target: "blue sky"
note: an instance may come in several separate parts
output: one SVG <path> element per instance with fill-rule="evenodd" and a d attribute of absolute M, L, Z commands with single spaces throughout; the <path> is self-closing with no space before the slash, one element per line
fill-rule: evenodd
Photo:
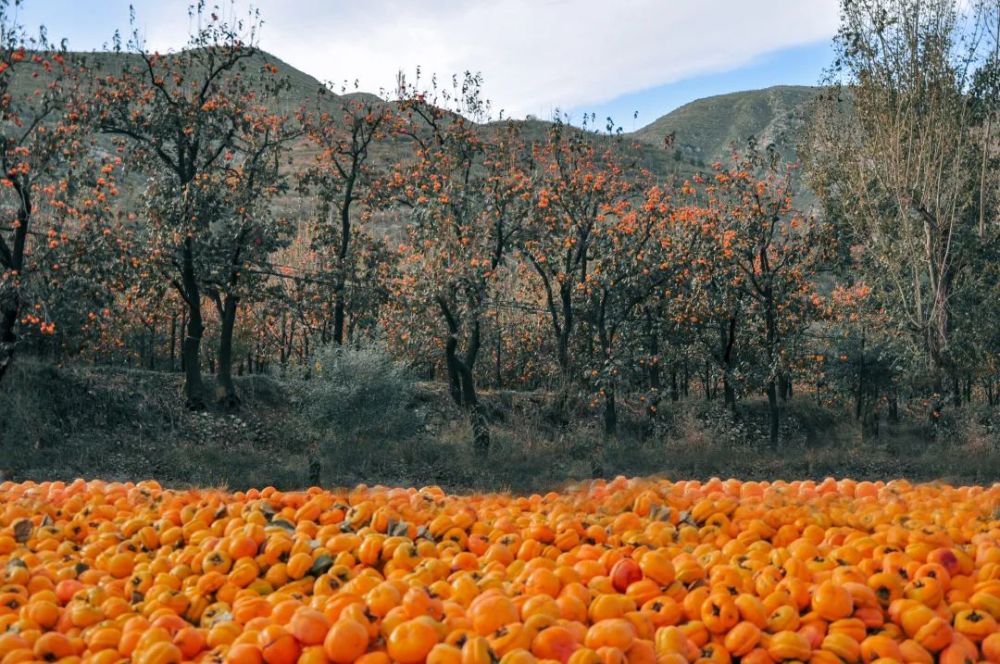
<path fill-rule="evenodd" d="M 265 21 L 259 42 L 264 49 L 317 78 L 337 82 L 358 80 L 362 90 L 392 92 L 397 71 L 413 72 L 416 67 L 445 76 L 468 69 L 483 72 L 486 94 L 506 115 L 550 117 L 559 108 L 578 121 L 586 111 L 596 113 L 602 126 L 608 114 L 627 130 L 643 126 L 676 107 L 700 97 L 779 84 L 815 84 L 832 58 L 829 44 L 837 26 L 838 0 L 617 0 L 614 4 L 601 0 L 255 0 Z M 52 37 L 67 37 L 71 48 L 90 51 L 109 43 L 116 26 L 127 32 L 129 0 L 26 0 L 19 14 L 27 27 L 45 23 Z M 133 0 L 141 29 L 150 47 L 161 50 L 182 48 L 191 29 L 186 0 Z M 249 0 L 225 1 L 222 12 L 245 15 Z"/>
<path fill-rule="evenodd" d="M 701 75 L 623 95 L 604 103 L 569 109 L 570 118 L 575 121 L 585 113 L 596 113 L 598 125 L 603 128 L 608 117 L 627 131 L 632 131 L 652 122 L 667 112 L 696 99 L 731 92 L 764 88 L 776 85 L 815 85 L 819 83 L 824 69 L 834 60 L 830 39 L 819 42 L 762 54 L 746 65 L 730 70 Z"/>

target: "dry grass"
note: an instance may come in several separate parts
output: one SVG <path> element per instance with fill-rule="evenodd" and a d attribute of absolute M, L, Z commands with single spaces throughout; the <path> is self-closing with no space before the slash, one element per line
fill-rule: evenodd
<path fill-rule="evenodd" d="M 636 413 L 623 413 L 620 437 L 602 442 L 594 417 L 580 417 L 578 426 L 560 430 L 545 414 L 544 395 L 486 395 L 495 416 L 492 447 L 488 459 L 476 459 L 469 449 L 469 428 L 439 389 L 421 389 L 419 409 L 426 414 L 426 431 L 411 439 L 338 439 L 335 432 L 312 431 L 294 416 L 294 393 L 288 384 L 262 377 L 243 378 L 239 384 L 246 406 L 239 418 L 220 413 L 192 414 L 183 409 L 178 376 L 145 372 L 85 369 L 60 370 L 22 363 L 11 380 L 0 388 L 0 472 L 16 479 L 70 479 L 77 476 L 116 479 L 156 478 L 170 485 L 257 486 L 300 487 L 309 483 L 310 443 L 324 436 L 329 440 L 321 457 L 324 485 L 384 484 L 415 485 L 439 484 L 451 490 L 542 491 L 591 476 L 592 449 L 604 442 L 604 475 L 662 475 L 679 478 L 737 477 L 747 479 L 850 477 L 861 479 L 907 478 L 921 481 L 944 480 L 960 484 L 1000 482 L 1000 438 L 994 412 L 976 407 L 950 414 L 937 431 L 916 423 L 883 426 L 880 440 L 862 445 L 854 420 L 806 401 L 792 401 L 783 415 L 783 446 L 775 450 L 762 443 L 766 423 L 760 402 L 743 404 L 738 418 L 700 399 L 665 405 L 656 423 Z"/>

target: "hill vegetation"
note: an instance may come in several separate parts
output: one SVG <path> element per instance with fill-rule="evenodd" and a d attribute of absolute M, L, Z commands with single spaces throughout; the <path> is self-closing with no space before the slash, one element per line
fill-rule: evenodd
<path fill-rule="evenodd" d="M 650 144 L 662 144 L 665 136 L 672 135 L 676 138 L 672 146 L 682 160 L 693 160 L 703 165 L 729 159 L 734 144 L 741 145 L 751 136 L 763 144 L 775 144 L 784 161 L 795 161 L 797 150 L 804 137 L 804 128 L 810 112 L 810 102 L 814 101 L 822 89 L 808 86 L 776 86 L 767 89 L 737 92 L 695 100 L 661 117 L 633 133 L 636 138 Z"/>

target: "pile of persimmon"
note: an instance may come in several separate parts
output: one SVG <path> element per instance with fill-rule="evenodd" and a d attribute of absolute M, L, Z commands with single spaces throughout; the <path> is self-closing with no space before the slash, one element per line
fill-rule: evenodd
<path fill-rule="evenodd" d="M 619 479 L 587 483 L 542 496 L 448 495 L 438 488 L 277 491 L 164 490 L 155 482 L 128 484 L 93 482 L 0 484 L 0 663 L 55 662 L 166 664 L 194 661 L 234 664 L 400 664 L 659 663 L 709 662 L 928 663 L 1000 662 L 1000 483 L 991 488 L 843 481 L 758 483 L 733 481 L 681 482 Z"/>

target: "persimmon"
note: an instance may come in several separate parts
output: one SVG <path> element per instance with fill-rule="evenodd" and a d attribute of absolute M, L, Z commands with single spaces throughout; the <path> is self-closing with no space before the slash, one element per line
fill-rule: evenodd
<path fill-rule="evenodd" d="M 262 654 L 260 649 L 256 644 L 248 643 L 242 643 L 234 645 L 228 649 L 225 660 L 225 664 L 262 664 L 263 660 Z"/>
<path fill-rule="evenodd" d="M 462 650 L 456 646 L 444 643 L 438 643 L 431 649 L 426 658 L 426 664 L 462 664 L 463 660 L 462 655 Z"/>
<path fill-rule="evenodd" d="M 42 600 L 35 602 L 28 603 L 27 610 L 28 618 L 39 625 L 42 629 L 49 629 L 55 626 L 59 619 L 61 614 L 60 608 L 56 603 L 51 601 Z"/>
<path fill-rule="evenodd" d="M 206 648 L 207 642 L 207 635 L 205 630 L 189 626 L 181 629 L 176 632 L 172 640 L 173 644 L 178 647 L 182 655 L 185 660 L 191 660 Z"/>
<path fill-rule="evenodd" d="M 740 484 L 618 480 L 552 493 L 544 503 L 514 496 L 451 497 L 439 492 L 429 502 L 414 490 L 365 488 L 335 496 L 332 492 L 235 494 L 200 490 L 185 494 L 106 483 L 82 483 L 71 509 L 92 511 L 86 529 L 66 530 L 59 521 L 35 528 L 31 540 L 17 542 L 12 524 L 63 499 L 0 483 L 0 535 L 16 540 L 0 558 L 0 663 L 81 657 L 89 664 L 117 664 L 118 659 L 160 663 L 204 658 L 236 664 L 322 664 L 352 661 L 517 662 L 640 662 L 725 661 L 733 658 L 763 664 L 794 657 L 822 664 L 838 661 L 996 661 L 1000 652 L 995 636 L 1000 580 L 999 526 L 979 495 L 939 486 L 866 484 L 861 497 L 848 493 L 849 483 L 826 483 L 822 494 L 807 482 L 743 490 Z M 341 521 L 325 524 L 315 505 L 357 505 L 350 515 L 357 532 L 341 532 Z M 907 494 L 908 525 L 868 496 L 871 491 L 893 502 L 894 491 Z M 704 523 L 701 528 L 659 520 L 661 503 Z M 406 519 L 408 527 L 373 532 L 372 519 Z M 443 538 L 418 537 L 417 524 L 431 523 Z M 555 544 L 569 531 L 579 540 L 564 550 Z M 979 519 L 930 515 L 975 513 Z M 733 498 L 718 497 L 725 486 Z"/>
<path fill-rule="evenodd" d="M 829 621 L 833 621 L 849 617 L 854 610 L 853 599 L 848 590 L 827 580 L 818 586 L 812 594 L 812 608 L 822 618 Z"/>
<path fill-rule="evenodd" d="M 748 621 L 744 621 L 737 624 L 725 634 L 723 644 L 730 655 L 737 657 L 741 657 L 755 648 L 761 639 L 761 629 L 756 625 Z"/>
<path fill-rule="evenodd" d="M 974 609 L 967 609 L 958 612 L 954 618 L 954 625 L 956 630 L 969 639 L 974 642 L 979 642 L 998 631 L 998 623 L 991 615 L 985 612 Z"/>
<path fill-rule="evenodd" d="M 437 631 L 428 623 L 419 619 L 412 619 L 401 624 L 394 629 L 387 640 L 387 652 L 392 659 L 403 664 L 416 664 L 425 660 L 426 656 L 439 640 Z"/>
<path fill-rule="evenodd" d="M 510 599 L 500 594 L 482 596 L 470 605 L 469 610 L 474 628 L 480 635 L 486 635 L 494 632 L 504 625 L 516 622 L 519 616 L 519 611 Z"/>
<path fill-rule="evenodd" d="M 628 649 L 636 638 L 636 630 L 632 623 L 622 618 L 608 618 L 595 623 L 588 629 L 584 643 L 589 648 L 597 650 L 603 647 L 611 647 L 624 651 Z"/>
<path fill-rule="evenodd" d="M 613 585 L 617 591 L 623 593 L 628 589 L 630 585 L 642 579 L 643 573 L 638 563 L 634 560 L 630 558 L 625 558 L 615 563 L 610 571 L 610 575 Z"/>
<path fill-rule="evenodd" d="M 980 647 L 985 660 L 993 663 L 1000 662 L 1000 631 L 988 636 L 981 642 Z"/>
<path fill-rule="evenodd" d="M 289 624 L 289 630 L 299 643 L 305 646 L 322 644 L 331 626 L 330 622 L 322 612 L 306 607 L 300 607 L 294 613 Z"/>
<path fill-rule="evenodd" d="M 262 657 L 267 664 L 295 664 L 301 652 L 301 647 L 296 639 L 287 629 L 280 625 L 269 625 L 260 631 L 257 641 L 260 648 Z"/>
<path fill-rule="evenodd" d="M 580 644 L 577 635 L 567 628 L 559 625 L 554 625 L 538 632 L 532 641 L 530 650 L 536 656 L 542 659 L 552 659 L 565 663 Z"/>
<path fill-rule="evenodd" d="M 352 662 L 363 654 L 367 648 L 369 641 L 369 634 L 367 628 L 356 621 L 347 618 L 336 621 L 324 636 L 323 646 L 327 657 L 337 664 L 346 664 Z"/>
<path fill-rule="evenodd" d="M 160 641 L 142 650 L 136 660 L 136 664 L 180 664 L 185 659 L 179 647 L 170 642 Z"/>
<path fill-rule="evenodd" d="M 812 650 L 808 641 L 805 637 L 796 632 L 790 631 L 780 631 L 769 638 L 767 646 L 768 653 L 777 661 L 788 660 L 809 660 Z"/>

